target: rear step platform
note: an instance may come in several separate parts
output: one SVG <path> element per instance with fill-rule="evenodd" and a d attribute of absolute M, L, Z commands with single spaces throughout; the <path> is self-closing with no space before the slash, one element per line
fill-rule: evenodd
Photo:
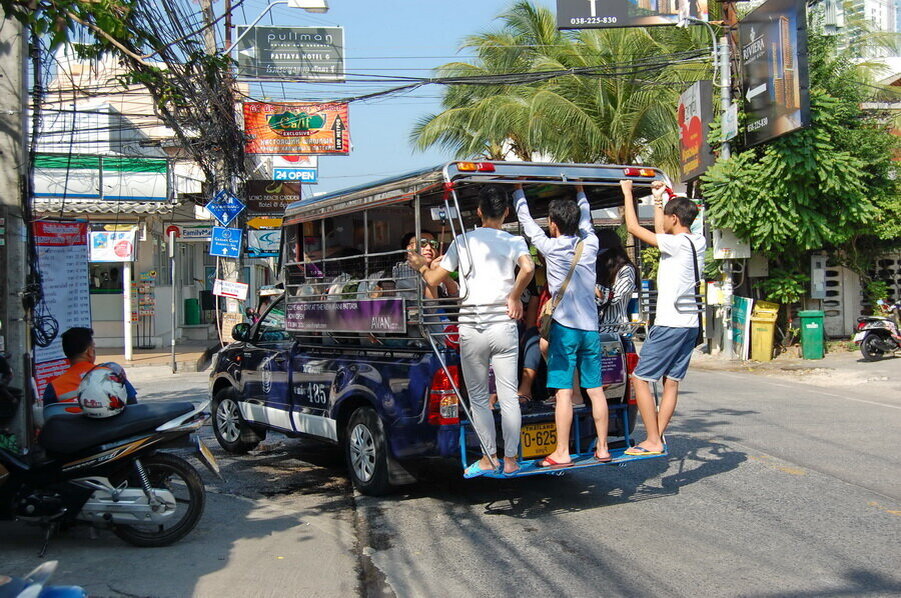
<path fill-rule="evenodd" d="M 594 452 L 571 455 L 573 465 L 560 467 L 537 467 L 544 458 L 520 462 L 520 468 L 517 472 L 510 474 L 505 474 L 501 471 L 492 470 L 475 477 L 502 479 L 507 479 L 537 475 L 550 474 L 561 475 L 570 471 L 600 466 L 621 465 L 635 461 L 669 457 L 666 448 L 662 454 L 633 456 L 624 454 L 627 448 L 610 449 L 612 460 L 608 462 L 600 462 L 595 459 Z"/>

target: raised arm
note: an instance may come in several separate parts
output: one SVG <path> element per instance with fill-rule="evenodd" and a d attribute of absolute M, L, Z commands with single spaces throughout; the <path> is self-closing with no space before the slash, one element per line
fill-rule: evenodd
<path fill-rule="evenodd" d="M 577 197 L 577 204 L 580 210 L 579 231 L 582 238 L 594 233 L 594 229 L 591 217 L 590 207 L 582 185 L 576 185 Z"/>
<path fill-rule="evenodd" d="M 632 190 L 633 184 L 631 180 L 621 180 L 620 183 L 624 198 L 624 212 L 627 229 L 630 234 L 650 245 L 657 246 L 658 242 L 655 233 L 649 231 L 640 225 L 637 215 Z"/>
<path fill-rule="evenodd" d="M 517 184 L 513 196 L 517 217 L 523 228 L 523 232 L 532 244 L 542 253 L 546 253 L 550 250 L 551 240 L 537 224 L 531 216 L 523 188 L 521 184 Z"/>
<path fill-rule="evenodd" d="M 665 191 L 665 182 L 657 180 L 652 183 L 653 208 L 654 216 L 654 229 L 656 234 L 665 234 L 664 224 L 663 199 L 663 195 Z"/>

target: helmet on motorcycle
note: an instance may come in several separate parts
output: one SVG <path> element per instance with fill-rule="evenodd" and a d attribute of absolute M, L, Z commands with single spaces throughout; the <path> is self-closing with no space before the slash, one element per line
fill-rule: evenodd
<path fill-rule="evenodd" d="M 78 389 L 78 402 L 86 416 L 94 418 L 106 418 L 114 416 L 122 412 L 125 408 L 128 394 L 125 384 L 126 376 L 123 368 L 115 363 L 104 363 L 96 366 L 84 376 Z"/>

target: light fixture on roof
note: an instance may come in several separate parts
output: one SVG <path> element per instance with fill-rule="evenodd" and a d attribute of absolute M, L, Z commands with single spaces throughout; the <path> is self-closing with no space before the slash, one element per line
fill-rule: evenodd
<path fill-rule="evenodd" d="M 288 6 L 294 8 L 299 8 L 312 13 L 324 13 L 328 12 L 329 8 L 327 0 L 288 0 Z"/>

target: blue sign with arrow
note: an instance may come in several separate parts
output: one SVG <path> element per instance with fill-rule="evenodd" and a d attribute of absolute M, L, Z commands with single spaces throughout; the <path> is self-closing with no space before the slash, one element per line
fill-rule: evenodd
<path fill-rule="evenodd" d="M 210 246 L 210 255 L 213 256 L 231 258 L 238 258 L 240 254 L 242 242 L 242 229 L 218 227 L 213 227 Z"/>
<path fill-rule="evenodd" d="M 207 204 L 206 208 L 223 226 L 227 226 L 234 218 L 244 210 L 246 206 L 230 191 L 220 190 L 214 197 L 212 201 Z"/>

